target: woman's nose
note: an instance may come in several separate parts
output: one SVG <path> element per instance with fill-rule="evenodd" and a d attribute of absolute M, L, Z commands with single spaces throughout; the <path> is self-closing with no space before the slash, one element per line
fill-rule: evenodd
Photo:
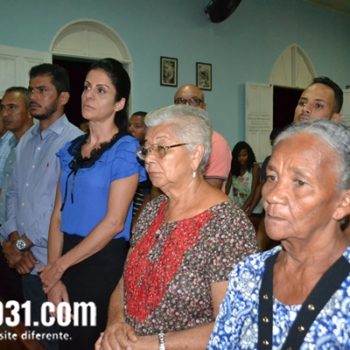
<path fill-rule="evenodd" d="M 287 191 L 287 189 L 285 185 L 282 181 L 278 181 L 272 182 L 267 181 L 263 186 L 262 191 L 262 196 L 265 201 L 269 203 L 283 203 L 285 199 Z"/>

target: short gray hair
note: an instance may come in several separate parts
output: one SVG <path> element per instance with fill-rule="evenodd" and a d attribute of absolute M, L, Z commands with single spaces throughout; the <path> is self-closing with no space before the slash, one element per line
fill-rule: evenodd
<path fill-rule="evenodd" d="M 202 172 L 205 170 L 211 151 L 211 143 L 212 129 L 209 122 L 207 112 L 200 108 L 183 105 L 171 105 L 151 112 L 146 115 L 145 121 L 146 127 L 154 127 L 163 124 L 167 124 L 179 139 L 182 143 L 188 143 L 187 148 L 191 153 L 195 145 L 202 144 L 204 147 L 204 156 L 200 163 L 199 168 Z"/>
<path fill-rule="evenodd" d="M 297 134 L 302 133 L 308 133 L 317 137 L 330 146 L 338 157 L 339 161 L 339 167 L 336 169 L 338 176 L 340 190 L 350 188 L 350 129 L 345 125 L 328 120 L 314 120 L 316 121 L 311 121 L 293 124 L 279 134 L 274 143 L 274 147 L 280 142 Z"/>

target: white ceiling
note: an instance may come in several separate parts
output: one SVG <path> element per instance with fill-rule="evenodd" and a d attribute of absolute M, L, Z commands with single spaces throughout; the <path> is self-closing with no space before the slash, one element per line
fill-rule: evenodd
<path fill-rule="evenodd" d="M 330 9 L 350 15 L 350 0 L 307 0 L 309 1 L 316 4 L 326 8 Z"/>

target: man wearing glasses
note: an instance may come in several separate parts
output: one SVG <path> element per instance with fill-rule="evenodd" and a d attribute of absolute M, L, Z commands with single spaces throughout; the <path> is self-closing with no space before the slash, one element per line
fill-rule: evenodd
<path fill-rule="evenodd" d="M 212 138 L 212 149 L 208 164 L 204 174 L 205 179 L 213 186 L 225 191 L 225 185 L 231 166 L 231 151 L 228 143 L 224 137 L 214 130 L 213 129 Z M 196 86 L 192 84 L 185 84 L 178 89 L 175 94 L 174 101 L 175 104 L 187 104 L 191 106 L 206 109 L 206 105 L 203 92 Z"/>

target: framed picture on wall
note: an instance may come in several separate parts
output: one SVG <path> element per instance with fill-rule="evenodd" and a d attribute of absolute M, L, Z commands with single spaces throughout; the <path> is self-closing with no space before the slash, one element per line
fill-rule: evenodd
<path fill-rule="evenodd" d="M 161 56 L 160 59 L 160 84 L 166 86 L 168 86 L 177 87 L 178 83 L 178 62 L 177 58 L 174 58 Z"/>
<path fill-rule="evenodd" d="M 212 90 L 212 65 L 208 63 L 204 63 L 198 62 L 196 64 L 196 85 L 202 90 Z"/>

